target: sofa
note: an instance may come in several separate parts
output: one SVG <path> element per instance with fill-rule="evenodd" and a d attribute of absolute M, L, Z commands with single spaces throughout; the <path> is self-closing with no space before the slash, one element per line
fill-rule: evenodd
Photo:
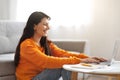
<path fill-rule="evenodd" d="M 0 80 L 15 80 L 15 72 L 14 59 L 14 55 L 16 47 L 18 43 L 20 37 L 22 33 L 23 29 L 25 25 L 25 22 L 11 21 L 0 21 Z M 82 40 L 73 41 L 75 40 L 53 40 L 54 43 L 58 46 L 66 50 L 73 51 L 81 52 L 85 52 L 86 50 L 86 41 L 84 40 L 80 41 Z"/>

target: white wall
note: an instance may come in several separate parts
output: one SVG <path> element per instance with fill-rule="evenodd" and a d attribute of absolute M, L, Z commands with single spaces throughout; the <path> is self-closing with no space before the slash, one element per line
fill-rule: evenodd
<path fill-rule="evenodd" d="M 109 58 L 111 57 L 111 55 L 113 48 L 114 41 L 117 39 L 120 39 L 120 22 L 120 4 L 119 6 L 120 0 L 92 0 L 94 1 L 93 10 L 93 14 L 92 23 L 88 25 L 84 25 L 84 24 L 80 26 L 69 26 L 71 27 L 57 26 L 56 28 L 52 28 L 52 26 L 50 32 L 49 30 L 49 35 L 51 39 L 66 39 L 83 40 L 89 40 L 90 50 L 91 55 L 96 56 L 103 56 Z M 15 13 L 16 12 L 15 9 L 16 9 L 15 5 L 16 2 L 18 0 L 11 0 L 11 2 L 8 1 L 10 0 L 0 0 L 0 19 L 10 19 L 10 20 L 14 19 Z M 9 8 L 7 4 L 14 4 L 14 5 L 11 5 L 10 9 Z M 12 12 L 8 12 L 10 10 Z M 8 15 L 7 12 L 10 13 Z"/>
<path fill-rule="evenodd" d="M 114 42 L 116 39 L 120 39 L 120 21 L 119 23 L 120 19 L 120 4 L 119 6 L 120 0 L 93 0 L 95 1 L 94 14 L 94 20 L 93 25 L 91 25 L 89 32 L 89 36 L 85 37 L 88 38 L 91 42 L 91 51 L 92 55 L 96 55 L 101 56 L 110 57 L 113 49 Z"/>
<path fill-rule="evenodd" d="M 90 47 L 90 51 L 91 55 L 96 56 L 103 56 L 109 58 L 110 58 L 113 50 L 113 46 L 116 39 L 120 39 L 120 4 L 119 6 L 120 0 L 94 0 L 95 5 L 92 6 L 94 6 L 93 13 L 94 13 L 93 16 L 93 22 L 91 24 L 87 25 L 83 25 L 76 28 L 75 26 L 70 26 L 72 27 L 65 28 L 61 26 L 60 26 L 55 29 L 51 28 L 51 31 L 48 32 L 53 33 L 50 37 L 54 39 L 73 39 L 82 40 L 80 39 L 85 40 L 89 40 Z"/>

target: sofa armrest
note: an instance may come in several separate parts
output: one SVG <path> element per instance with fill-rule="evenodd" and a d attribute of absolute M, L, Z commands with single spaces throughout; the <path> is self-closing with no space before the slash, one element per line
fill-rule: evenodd
<path fill-rule="evenodd" d="M 91 54 L 89 52 L 89 48 L 88 41 L 87 40 L 77 41 L 72 40 L 74 41 L 70 40 L 54 40 L 53 42 L 59 47 L 65 50 L 78 52 L 87 54 L 87 55 Z"/>

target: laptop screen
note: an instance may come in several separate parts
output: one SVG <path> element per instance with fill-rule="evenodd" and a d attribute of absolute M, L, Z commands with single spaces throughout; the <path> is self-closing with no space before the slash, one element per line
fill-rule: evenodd
<path fill-rule="evenodd" d="M 113 64 L 112 63 L 115 61 L 113 60 L 118 60 L 116 61 L 120 60 L 120 40 L 116 40 L 114 44 L 113 52 L 110 60 L 108 63 L 109 66 Z"/>
<path fill-rule="evenodd" d="M 120 40 L 116 40 L 114 46 L 113 55 L 112 53 L 112 58 L 118 61 L 120 60 Z"/>
<path fill-rule="evenodd" d="M 101 62 L 100 64 L 104 65 L 108 65 L 109 66 L 113 64 L 114 60 L 115 60 L 119 61 L 120 59 L 120 40 L 116 40 L 114 44 L 113 51 L 110 59 L 106 62 Z"/>

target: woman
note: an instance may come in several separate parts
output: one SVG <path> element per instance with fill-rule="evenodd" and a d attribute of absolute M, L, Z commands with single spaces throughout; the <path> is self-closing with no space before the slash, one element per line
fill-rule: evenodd
<path fill-rule="evenodd" d="M 49 40 L 47 38 L 47 32 L 49 29 L 49 23 L 50 17 L 44 13 L 42 12 L 33 12 L 30 16 L 27 22 L 25 27 L 21 38 L 16 49 L 15 58 L 14 60 L 16 68 L 16 76 L 17 80 L 58 80 L 62 75 L 63 80 L 70 80 L 70 74 L 71 72 L 65 70 L 61 67 L 65 64 L 77 64 L 81 62 L 97 62 L 97 63 L 101 61 L 105 61 L 105 59 L 101 58 L 95 58 L 97 57 L 91 58 L 84 54 L 71 54 L 71 53 L 66 51 L 59 48 L 53 43 Z"/>

